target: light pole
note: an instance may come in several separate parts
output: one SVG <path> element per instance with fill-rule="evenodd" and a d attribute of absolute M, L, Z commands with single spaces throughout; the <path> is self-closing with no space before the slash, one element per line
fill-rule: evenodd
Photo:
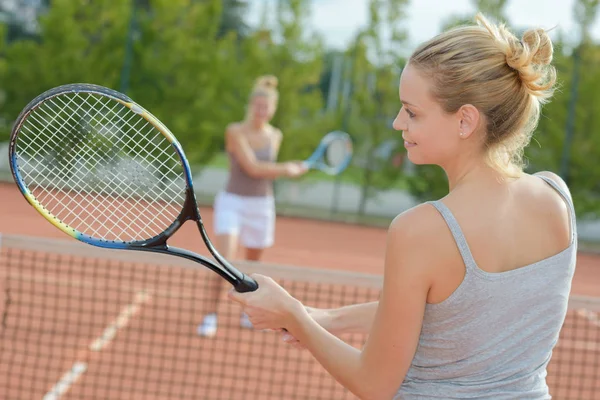
<path fill-rule="evenodd" d="M 568 107 L 568 112 L 565 130 L 565 138 L 559 174 L 566 183 L 569 184 L 569 176 L 570 156 L 573 138 L 578 91 L 581 59 L 581 44 L 573 51 L 573 70 L 570 99 Z"/>
<path fill-rule="evenodd" d="M 348 73 L 349 77 L 349 89 L 347 95 L 348 97 L 344 104 L 344 109 L 342 119 L 342 130 L 349 133 L 348 131 L 348 127 L 351 109 L 352 96 L 354 87 L 353 78 L 354 77 L 356 60 L 358 53 L 358 47 L 362 38 L 364 33 L 360 31 L 355 40 L 354 46 L 350 60 L 349 71 Z M 335 178 L 334 189 L 332 198 L 331 213 L 332 217 L 337 212 L 339 197 L 339 193 L 341 181 L 341 176 L 338 174 Z"/>
<path fill-rule="evenodd" d="M 137 31 L 137 0 L 131 0 L 131 13 L 126 37 L 124 59 L 120 77 L 120 91 L 125 94 L 126 94 L 129 89 L 133 55 L 133 46 L 134 36 Z"/>

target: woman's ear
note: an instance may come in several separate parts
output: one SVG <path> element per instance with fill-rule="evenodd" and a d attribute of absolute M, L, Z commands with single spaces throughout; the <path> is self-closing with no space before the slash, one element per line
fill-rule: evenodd
<path fill-rule="evenodd" d="M 459 133 L 460 137 L 464 139 L 469 137 L 476 131 L 480 121 L 480 113 L 478 109 L 472 105 L 466 104 L 461 107 L 458 112 L 457 115 L 459 119 Z"/>

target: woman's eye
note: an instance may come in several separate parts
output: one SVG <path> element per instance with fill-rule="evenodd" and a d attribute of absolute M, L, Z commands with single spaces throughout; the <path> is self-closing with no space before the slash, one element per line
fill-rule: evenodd
<path fill-rule="evenodd" d="M 406 112 L 410 118 L 414 118 L 415 116 L 415 114 L 408 109 L 406 107 L 405 110 Z"/>

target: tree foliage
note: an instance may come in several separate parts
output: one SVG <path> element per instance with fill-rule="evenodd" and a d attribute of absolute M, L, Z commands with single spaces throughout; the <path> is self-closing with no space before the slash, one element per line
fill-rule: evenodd
<path fill-rule="evenodd" d="M 227 123 L 244 117 L 250 90 L 258 75 L 273 74 L 279 78 L 280 102 L 273 124 L 282 129 L 285 138 L 281 150 L 281 159 L 307 158 L 325 132 L 336 129 L 347 130 L 355 140 L 356 162 L 343 177 L 361 185 L 363 193 L 362 210 L 368 198 L 403 181 L 417 198 L 424 200 L 442 197 L 448 190 L 445 174 L 439 167 L 419 166 L 408 176 L 390 162 L 390 155 L 397 155 L 400 133 L 392 130 L 391 123 L 399 109 L 398 82 L 405 60 L 408 34 L 403 25 L 409 0 L 368 0 L 368 23 L 345 49 L 326 49 L 323 38 L 311 30 L 312 0 L 282 0 L 264 3 L 263 18 L 257 26 L 250 26 L 246 18 L 249 2 L 244 0 L 98 0 L 90 1 L 54 0 L 41 2 L 36 21 L 22 21 L 12 18 L 0 24 L 0 141 L 6 140 L 12 123 L 20 111 L 31 99 L 51 87 L 74 82 L 93 83 L 124 91 L 163 121 L 180 140 L 193 164 L 204 165 L 223 149 L 223 132 Z M 526 152 L 530 172 L 546 169 L 558 172 L 563 170 L 573 193 L 578 212 L 582 215 L 598 213 L 600 209 L 600 134 L 600 70 L 600 44 L 590 36 L 598 14 L 599 0 L 577 0 L 572 11 L 579 28 L 576 41 L 559 32 L 555 37 L 555 64 L 558 71 L 559 87 L 552 101 L 545 106 L 531 145 Z M 472 0 L 473 13 L 448 17 L 441 29 L 472 22 L 476 11 L 511 25 L 506 12 L 507 0 Z"/>

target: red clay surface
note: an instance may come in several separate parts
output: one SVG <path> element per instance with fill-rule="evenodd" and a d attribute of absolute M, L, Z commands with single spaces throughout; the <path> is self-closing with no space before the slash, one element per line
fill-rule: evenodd
<path fill-rule="evenodd" d="M 8 388 L 5 398 L 12 399 L 30 390 L 38 399 L 69 370 L 75 361 L 88 360 L 88 369 L 63 398 L 138 398 L 134 393 L 145 399 L 187 398 L 220 399 L 242 398 L 246 399 L 326 399 L 353 398 L 332 381 L 306 353 L 288 349 L 280 344 L 276 335 L 251 332 L 238 327 L 239 312 L 228 301 L 220 304 L 222 326 L 216 339 L 200 339 L 193 333 L 202 313 L 202 278 L 191 272 L 150 271 L 130 265 L 112 265 L 110 269 L 87 261 L 58 259 L 54 269 L 48 267 L 48 260 L 36 260 L 24 257 L 9 270 L 20 275 L 9 283 L 18 288 L 19 295 L 14 294 L 1 340 L 3 353 L 0 357 L 0 388 Z M 382 229 L 293 218 L 277 219 L 276 245 L 265 253 L 264 262 L 374 273 L 382 273 L 386 231 Z M 557 348 L 550 371 L 549 383 L 556 388 L 554 395 L 557 399 L 591 399 L 600 396 L 599 329 L 585 318 L 570 314 L 568 321 L 571 328 L 566 330 L 568 349 Z M 14 185 L 0 183 L 0 232 L 69 240 L 64 234 L 43 219 L 22 197 Z M 86 348 L 117 316 L 141 289 L 148 289 L 153 294 L 105 349 L 92 355 Z M 600 297 L 600 256 L 581 253 L 572 287 L 572 294 Z M 193 224 L 186 224 L 169 244 L 208 254 Z M 314 305 L 335 306 L 355 299 L 352 291 L 324 299 L 300 286 L 297 291 Z M 201 212 L 210 236 L 212 230 L 212 210 L 204 207 Z M 79 309 L 75 315 L 69 313 L 68 304 L 71 296 L 80 300 Z M 58 282 L 77 281 L 77 285 L 48 287 L 48 278 Z M 42 261 L 47 271 L 36 281 L 36 268 Z M 45 299 L 57 299 L 56 302 L 36 302 L 35 294 L 42 291 Z M 360 293 L 361 300 L 373 299 L 378 293 Z M 38 314 L 32 315 L 33 306 L 40 308 Z M 43 353 L 43 365 L 36 357 Z M 19 320 L 19 313 L 29 315 Z M 356 337 L 356 345 L 363 339 Z"/>

